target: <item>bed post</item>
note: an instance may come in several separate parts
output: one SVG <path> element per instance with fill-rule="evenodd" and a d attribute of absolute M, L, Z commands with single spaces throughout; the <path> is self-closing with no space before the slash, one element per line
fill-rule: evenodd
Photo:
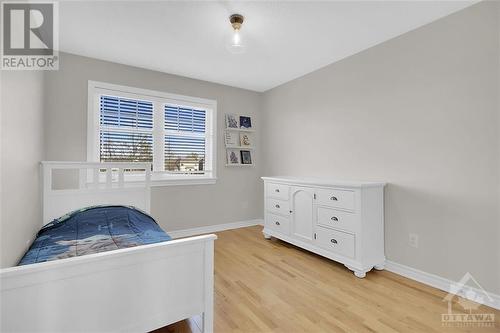
<path fill-rule="evenodd" d="M 42 203 L 43 210 L 42 211 L 42 219 L 43 219 L 41 224 L 42 226 L 47 223 L 50 222 L 47 217 L 46 215 L 46 211 L 45 207 L 47 203 L 45 198 L 47 198 L 49 194 L 52 189 L 52 169 L 50 165 L 45 163 L 43 161 L 40 163 L 41 169 L 41 175 L 42 179 L 41 183 Z"/>
<path fill-rule="evenodd" d="M 205 290 L 204 301 L 203 324 L 203 333 L 213 333 L 214 329 L 214 263 L 214 244 L 213 240 L 205 242 Z"/>

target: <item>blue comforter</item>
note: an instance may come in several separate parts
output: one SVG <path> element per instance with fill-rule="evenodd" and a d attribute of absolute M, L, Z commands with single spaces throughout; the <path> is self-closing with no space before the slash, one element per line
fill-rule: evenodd
<path fill-rule="evenodd" d="M 132 207 L 120 206 L 96 206 L 82 209 L 68 214 L 46 225 L 39 231 L 35 240 L 18 265 L 22 265 L 78 256 L 106 251 L 171 240 L 170 236 L 161 229 L 152 217 Z"/>

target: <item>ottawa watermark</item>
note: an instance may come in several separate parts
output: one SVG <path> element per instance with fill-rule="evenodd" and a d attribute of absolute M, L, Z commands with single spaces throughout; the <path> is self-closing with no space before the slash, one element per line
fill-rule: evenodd
<path fill-rule="evenodd" d="M 58 26 L 58 3 L 48 1 L 40 2 L 24 1 L 8 2 L 1 3 L 1 17 L 2 21 L 1 28 L 1 34 L 2 38 L 1 47 L 1 57 L 0 68 L 3 70 L 57 70 L 59 65 L 58 46 L 59 41 Z"/>
<path fill-rule="evenodd" d="M 486 307 L 482 307 L 482 311 L 479 311 L 481 305 L 488 301 L 493 302 L 491 297 L 481 286 L 468 271 L 459 282 L 451 284 L 449 294 L 442 300 L 448 303 L 448 309 L 447 313 L 441 315 L 442 327 L 486 328 L 495 328 L 495 315 L 493 312 L 485 311 Z M 463 312 L 453 311 L 453 302 L 456 297 L 460 307 L 464 310 Z"/>

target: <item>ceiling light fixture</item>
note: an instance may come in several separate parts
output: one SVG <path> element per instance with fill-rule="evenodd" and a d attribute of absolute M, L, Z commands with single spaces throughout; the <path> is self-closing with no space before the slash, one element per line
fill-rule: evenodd
<path fill-rule="evenodd" d="M 238 14 L 234 14 L 229 17 L 229 20 L 231 24 L 233 29 L 233 33 L 231 41 L 229 45 L 228 44 L 228 49 L 231 53 L 238 54 L 245 52 L 245 45 L 242 43 L 241 38 L 240 32 L 244 19 L 243 15 Z"/>

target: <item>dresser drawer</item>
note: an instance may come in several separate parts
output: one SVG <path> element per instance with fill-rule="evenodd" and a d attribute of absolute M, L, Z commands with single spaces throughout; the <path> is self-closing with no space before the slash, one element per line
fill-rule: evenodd
<path fill-rule="evenodd" d="M 272 183 L 270 183 L 266 185 L 266 197 L 277 198 L 277 199 L 288 200 L 289 198 L 289 186 L 287 185 Z"/>
<path fill-rule="evenodd" d="M 355 210 L 355 195 L 354 191 L 343 190 L 329 189 L 316 189 L 316 201 L 318 204 L 325 205 L 333 207 L 346 209 L 351 210 Z"/>
<path fill-rule="evenodd" d="M 355 237 L 354 235 L 339 231 L 320 227 L 316 227 L 316 241 L 319 246 L 329 251 L 331 251 L 347 257 L 354 258 L 355 256 Z"/>
<path fill-rule="evenodd" d="M 317 224 L 326 227 L 343 229 L 351 231 L 358 231 L 358 216 L 352 213 L 347 212 L 325 207 L 317 207 Z"/>
<path fill-rule="evenodd" d="M 269 213 L 267 213 L 266 216 L 266 227 L 267 227 L 278 232 L 282 234 L 289 235 L 290 231 L 290 221 L 288 217 L 281 216 Z"/>
<path fill-rule="evenodd" d="M 279 214 L 287 216 L 290 215 L 289 202 L 287 201 L 277 199 L 269 198 L 267 200 L 267 207 L 268 211 L 275 214 Z"/>

